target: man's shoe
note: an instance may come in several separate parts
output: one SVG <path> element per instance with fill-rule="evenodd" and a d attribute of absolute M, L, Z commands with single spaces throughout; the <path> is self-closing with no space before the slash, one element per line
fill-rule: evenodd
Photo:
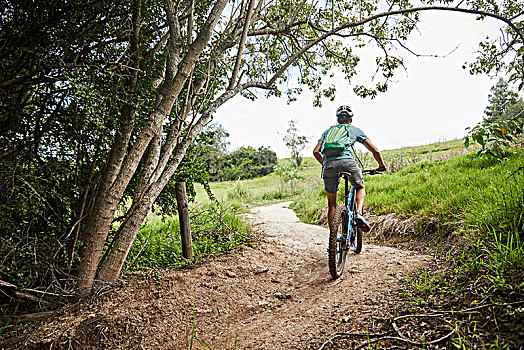
<path fill-rule="evenodd" d="M 362 215 L 358 214 L 357 214 L 355 218 L 357 225 L 363 232 L 369 232 L 370 230 L 370 226 L 369 224 Z"/>

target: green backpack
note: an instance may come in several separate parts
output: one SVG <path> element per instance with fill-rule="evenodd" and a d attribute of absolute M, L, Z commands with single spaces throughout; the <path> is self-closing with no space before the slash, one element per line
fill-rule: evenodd
<path fill-rule="evenodd" d="M 349 125 L 343 124 L 339 124 L 333 126 L 328 130 L 325 141 L 323 144 L 321 152 L 323 155 L 328 157 L 333 156 L 338 156 L 348 147 L 350 142 L 350 138 Z"/>

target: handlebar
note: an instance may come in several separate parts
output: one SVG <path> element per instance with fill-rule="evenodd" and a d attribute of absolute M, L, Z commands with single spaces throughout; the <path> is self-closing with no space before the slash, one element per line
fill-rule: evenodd
<path fill-rule="evenodd" d="M 367 170 L 362 170 L 362 173 L 365 174 L 374 175 L 378 175 L 383 174 L 384 171 L 376 169 L 365 169 Z M 351 174 L 347 172 L 340 172 L 339 174 L 338 172 L 338 177 L 343 177 L 341 176 L 347 177 L 351 176 Z"/>
<path fill-rule="evenodd" d="M 382 171 L 377 171 L 377 169 L 368 169 L 366 170 L 362 170 L 363 175 L 364 174 L 375 175 L 379 174 L 379 175 L 383 173 Z"/>

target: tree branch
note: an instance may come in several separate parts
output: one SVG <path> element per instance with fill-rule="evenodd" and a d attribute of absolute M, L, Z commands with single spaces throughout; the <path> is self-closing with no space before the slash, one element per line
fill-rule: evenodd
<path fill-rule="evenodd" d="M 245 16 L 245 21 L 241 38 L 236 58 L 235 64 L 230 81 L 228 89 L 232 89 L 235 84 L 241 62 L 243 50 L 245 46 L 246 39 L 249 28 L 251 24 L 251 19 L 255 0 L 249 0 L 249 4 Z"/>
<path fill-rule="evenodd" d="M 497 19 L 505 23 L 509 26 L 521 37 L 524 43 L 524 37 L 521 32 L 510 20 L 498 15 L 478 10 L 457 8 L 438 6 L 431 6 L 427 7 L 417 7 L 408 9 L 394 10 L 374 15 L 360 21 L 345 23 L 332 30 L 326 32 L 314 40 L 307 44 L 287 61 L 286 63 L 282 65 L 278 71 L 265 83 L 259 82 L 254 83 L 252 87 L 256 87 L 266 89 L 271 89 L 278 78 L 284 72 L 300 57 L 312 47 L 331 36 L 336 35 L 340 35 L 339 32 L 349 28 L 361 26 L 367 23 L 380 18 L 393 15 L 434 10 L 458 12 L 481 15 Z M 285 30 L 289 30 L 289 25 L 288 27 L 275 30 L 273 34 L 282 32 Z M 255 32 L 250 34 L 255 36 Z"/>

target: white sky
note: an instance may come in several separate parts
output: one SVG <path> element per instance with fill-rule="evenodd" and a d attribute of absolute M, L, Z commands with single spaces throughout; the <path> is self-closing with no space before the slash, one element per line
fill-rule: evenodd
<path fill-rule="evenodd" d="M 465 128 L 473 126 L 482 120 L 490 88 L 495 84 L 498 78 L 491 80 L 486 76 L 480 75 L 472 76 L 462 65 L 473 60 L 479 42 L 487 36 L 493 37 L 498 34 L 500 23 L 494 20 L 475 21 L 475 16 L 434 11 L 421 14 L 420 33 L 413 33 L 408 45 L 410 49 L 419 54 L 445 55 L 453 51 L 444 58 L 416 57 L 406 52 L 402 52 L 407 72 L 398 71 L 395 83 L 391 83 L 386 93 L 379 94 L 374 100 L 356 97 L 347 81 L 340 79 L 336 82 L 337 96 L 333 102 L 324 99 L 322 108 L 312 107 L 312 94 L 304 92 L 297 101 L 287 105 L 286 97 L 268 99 L 261 97 L 253 102 L 238 96 L 229 101 L 218 109 L 214 121 L 220 123 L 229 133 L 230 151 L 242 146 L 266 146 L 276 152 L 279 158 L 289 157 L 290 153 L 283 143 L 282 134 L 287 128 L 289 119 L 298 119 L 297 126 L 300 134 L 308 137 L 310 141 L 302 154 L 308 157 L 312 155 L 312 150 L 322 132 L 336 122 L 335 113 L 337 106 L 344 104 L 350 105 L 354 113 L 353 125 L 360 127 L 379 149 L 391 149 L 425 144 L 444 139 L 448 140 L 465 136 Z M 351 83 L 369 82 L 373 71 L 366 70 L 364 53 L 360 62 L 362 74 Z"/>

